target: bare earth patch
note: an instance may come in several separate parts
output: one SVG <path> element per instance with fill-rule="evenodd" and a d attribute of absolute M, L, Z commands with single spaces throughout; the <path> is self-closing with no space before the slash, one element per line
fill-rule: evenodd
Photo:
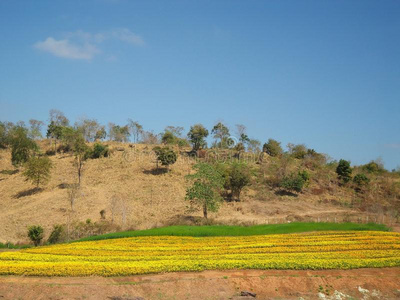
<path fill-rule="evenodd" d="M 196 273 L 170 273 L 151 275 L 106 278 L 100 277 L 53 277 L 49 278 L 35 277 L 0 276 L 0 299 L 112 299 L 116 300 L 171 299 L 211 299 L 305 299 L 400 299 L 400 268 L 336 270 L 317 271 L 305 270 L 300 271 L 292 270 L 266 270 L 208 271 Z M 240 296 L 243 291 L 255 293 L 257 297 L 245 296 Z"/>

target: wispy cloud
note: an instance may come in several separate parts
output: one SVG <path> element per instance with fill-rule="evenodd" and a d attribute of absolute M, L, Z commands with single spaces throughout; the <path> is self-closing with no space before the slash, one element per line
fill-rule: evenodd
<path fill-rule="evenodd" d="M 119 29 L 118 29 L 111 31 L 111 36 L 121 41 L 125 42 L 138 46 L 143 46 L 146 44 L 145 43 L 141 36 L 138 35 L 130 31 L 129 29 L 125 28 L 121 28 Z"/>
<path fill-rule="evenodd" d="M 385 146 L 388 148 L 396 149 L 400 149 L 400 143 L 394 143 L 392 144 L 386 144 Z"/>
<path fill-rule="evenodd" d="M 49 36 L 45 41 L 35 43 L 34 47 L 38 49 L 43 51 L 48 52 L 58 57 L 66 58 L 71 59 L 77 59 L 90 60 L 97 54 L 101 51 L 94 45 L 87 43 L 82 45 L 78 45 L 74 44 L 67 39 L 61 40 L 57 40 Z"/>
<path fill-rule="evenodd" d="M 114 40 L 130 44 L 136 46 L 144 46 L 145 42 L 141 36 L 134 33 L 126 28 L 116 28 L 118 29 L 95 33 L 86 32 L 82 30 L 78 30 L 74 32 L 65 33 L 63 39 L 58 40 L 52 37 L 48 37 L 46 40 L 35 43 L 34 48 L 53 54 L 54 56 L 71 59 L 91 60 L 93 58 L 98 54 L 102 52 L 100 48 L 102 43 L 109 40 Z"/>

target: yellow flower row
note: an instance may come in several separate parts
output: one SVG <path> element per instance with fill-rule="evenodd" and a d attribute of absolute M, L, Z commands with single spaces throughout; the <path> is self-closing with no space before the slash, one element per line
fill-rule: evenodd
<path fill-rule="evenodd" d="M 5 252 L 0 255 L 0 274 L 59 276 L 87 276 L 91 275 L 110 276 L 179 271 L 197 271 L 209 269 L 344 269 L 366 267 L 381 267 L 400 266 L 400 234 L 384 232 L 319 232 L 315 233 L 233 237 L 173 237 L 169 236 L 128 238 L 98 241 L 55 245 L 28 249 L 17 252 Z"/>

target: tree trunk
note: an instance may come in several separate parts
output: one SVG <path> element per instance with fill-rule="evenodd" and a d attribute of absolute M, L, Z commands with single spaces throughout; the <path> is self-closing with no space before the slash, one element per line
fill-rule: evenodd
<path fill-rule="evenodd" d="M 207 206 L 205 203 L 203 206 L 203 214 L 205 219 L 207 219 L 208 215 L 207 214 Z"/>

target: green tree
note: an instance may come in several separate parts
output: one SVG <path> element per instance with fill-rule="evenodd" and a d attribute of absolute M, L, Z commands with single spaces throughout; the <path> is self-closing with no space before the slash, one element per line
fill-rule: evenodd
<path fill-rule="evenodd" d="M 169 171 L 169 166 L 175 163 L 177 159 L 177 155 L 175 151 L 174 151 L 168 147 L 160 148 L 162 147 L 155 147 L 153 149 L 157 156 L 157 166 L 159 160 L 163 166 L 165 166 Z"/>
<path fill-rule="evenodd" d="M 303 144 L 299 144 L 297 145 L 289 143 L 287 147 L 288 147 L 290 155 L 295 158 L 298 159 L 304 159 L 307 154 L 307 147 Z"/>
<path fill-rule="evenodd" d="M 281 145 L 281 143 L 273 139 L 268 139 L 268 142 L 263 145 L 263 152 L 264 152 L 273 157 L 276 157 L 282 155 L 283 151 Z"/>
<path fill-rule="evenodd" d="M 20 126 L 17 126 L 12 130 L 10 139 L 11 149 L 11 158 L 12 164 L 16 167 L 21 165 L 27 162 L 33 153 L 39 149 L 36 143 L 31 139 L 27 135 L 27 129 Z"/>
<path fill-rule="evenodd" d="M 192 209 L 198 209 L 202 208 L 204 218 L 207 219 L 208 215 L 208 211 L 218 211 L 220 204 L 223 200 L 220 194 L 224 184 L 224 180 L 221 174 L 217 171 L 215 167 L 209 164 L 205 163 L 199 163 L 192 167 L 196 170 L 196 174 L 187 175 L 186 178 L 192 181 L 192 185 L 186 189 L 186 195 L 185 199 L 189 201 Z"/>
<path fill-rule="evenodd" d="M 208 130 L 201 124 L 196 124 L 192 126 L 191 126 L 190 130 L 187 135 L 191 143 L 192 143 L 193 151 L 196 151 L 206 146 L 206 142 L 205 139 L 209 134 Z"/>
<path fill-rule="evenodd" d="M 62 135 L 63 127 L 64 126 L 58 125 L 53 121 L 51 121 L 49 125 L 47 130 L 46 137 L 52 139 L 54 142 L 54 150 L 56 153 L 57 149 L 57 141 L 61 139 Z"/>
<path fill-rule="evenodd" d="M 41 240 L 42 240 L 44 235 L 43 234 L 44 231 L 42 227 L 40 226 L 33 225 L 33 226 L 28 227 L 28 236 L 34 244 L 36 246 L 40 245 Z"/>
<path fill-rule="evenodd" d="M 229 165 L 227 174 L 228 176 L 224 179 L 226 180 L 225 187 L 231 190 L 232 194 L 232 198 L 236 200 L 236 201 L 240 201 L 240 195 L 244 187 L 249 186 L 251 177 L 249 166 L 244 163 L 234 162 Z"/>
<path fill-rule="evenodd" d="M 1 122 L 0 120 L 0 149 L 4 149 L 6 148 L 10 145 L 11 133 L 15 127 L 13 123 L 11 122 Z"/>
<path fill-rule="evenodd" d="M 345 183 L 349 182 L 351 178 L 352 170 L 351 165 L 350 167 L 350 162 L 345 160 L 341 159 L 336 169 L 336 173 L 338 174 L 338 178 L 344 182 Z"/>
<path fill-rule="evenodd" d="M 168 144 L 172 145 L 175 144 L 177 139 L 172 132 L 169 131 L 165 131 L 162 136 L 161 140 L 163 144 Z"/>
<path fill-rule="evenodd" d="M 31 181 L 38 189 L 41 184 L 44 185 L 49 181 L 50 177 L 50 173 L 52 165 L 51 160 L 46 156 L 32 156 L 27 162 L 24 166 L 25 166 L 25 170 L 23 174 L 26 178 L 27 181 Z"/>

